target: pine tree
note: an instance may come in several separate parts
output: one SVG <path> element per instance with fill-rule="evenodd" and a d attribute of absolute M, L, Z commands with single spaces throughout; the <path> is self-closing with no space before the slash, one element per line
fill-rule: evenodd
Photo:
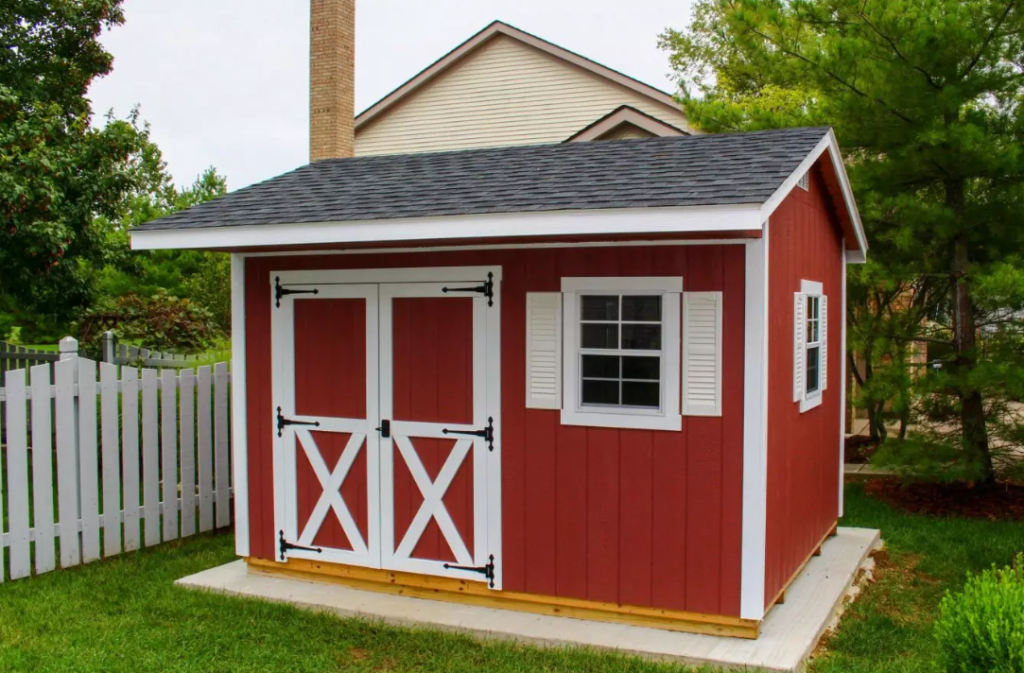
<path fill-rule="evenodd" d="M 1024 121 L 1021 111 L 1024 76 L 1024 2 L 997 0 L 698 0 L 691 26 L 684 31 L 668 30 L 661 36 L 681 83 L 683 103 L 693 122 L 708 132 L 820 124 L 833 126 L 843 147 L 872 247 L 870 255 L 896 282 L 926 283 L 936 306 L 928 330 L 917 340 L 950 343 L 952 355 L 939 375 L 926 377 L 933 393 L 953 396 L 959 438 L 957 460 L 965 475 L 985 486 L 995 481 L 994 448 L 1020 433 L 995 413 L 1010 408 L 1002 401 L 1020 396 L 1024 357 L 1020 342 L 1020 312 L 1024 305 Z"/>

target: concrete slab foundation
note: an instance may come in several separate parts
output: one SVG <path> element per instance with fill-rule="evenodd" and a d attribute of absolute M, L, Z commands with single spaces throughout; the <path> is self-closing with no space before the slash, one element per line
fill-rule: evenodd
<path fill-rule="evenodd" d="M 772 671 L 801 671 L 823 634 L 835 624 L 847 601 L 858 593 L 855 584 L 860 569 L 871 567 L 870 553 L 881 545 L 879 530 L 838 528 L 838 534 L 824 543 L 821 556 L 812 558 L 786 592 L 786 603 L 775 606 L 762 623 L 761 636 L 756 640 L 683 633 L 641 627 L 548 616 L 364 591 L 334 584 L 310 582 L 249 573 L 246 564 L 241 560 L 178 580 L 178 586 L 289 603 L 304 608 L 331 612 L 343 617 L 378 619 L 393 625 L 430 628 L 467 633 L 478 637 L 509 640 L 545 647 L 571 646 L 613 650 L 641 657 L 742 670 L 751 668 Z"/>

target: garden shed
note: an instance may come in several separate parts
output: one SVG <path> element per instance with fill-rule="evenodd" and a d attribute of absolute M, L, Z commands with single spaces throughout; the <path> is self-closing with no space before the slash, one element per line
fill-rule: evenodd
<path fill-rule="evenodd" d="M 827 127 L 325 160 L 132 230 L 135 249 L 192 248 L 232 252 L 234 454 L 237 551 L 254 570 L 340 582 L 361 588 L 506 608 L 750 637 L 800 569 L 832 533 L 842 512 L 845 266 L 865 260 L 867 245 L 834 135 Z"/>

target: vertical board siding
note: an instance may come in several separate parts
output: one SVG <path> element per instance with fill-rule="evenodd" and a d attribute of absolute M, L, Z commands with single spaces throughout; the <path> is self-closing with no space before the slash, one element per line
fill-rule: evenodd
<path fill-rule="evenodd" d="M 158 386 L 157 371 L 145 369 L 142 372 L 142 424 L 143 440 L 142 463 L 144 535 L 144 544 L 149 547 L 160 543 L 160 498 L 159 487 L 160 477 L 159 454 L 159 426 L 157 414 Z"/>
<path fill-rule="evenodd" d="M 7 392 L 6 414 L 7 454 L 8 536 L 10 540 L 9 573 L 12 580 L 27 577 L 30 573 L 29 534 L 28 444 L 25 370 L 13 370 L 5 373 L 5 385 Z"/>
<path fill-rule="evenodd" d="M 140 529 L 140 466 L 139 419 L 139 398 L 138 371 L 132 367 L 121 367 L 122 387 L 122 472 L 122 480 L 124 511 L 124 548 L 125 552 L 138 550 L 141 546 Z"/>
<path fill-rule="evenodd" d="M 230 481 L 229 452 L 230 454 L 229 437 L 228 372 L 226 363 L 217 363 L 214 368 L 214 439 L 216 508 L 216 528 L 228 527 L 231 522 L 229 495 Z"/>
<path fill-rule="evenodd" d="M 792 394 L 794 346 L 794 293 L 799 292 L 801 279 L 822 282 L 824 294 L 834 298 L 828 317 L 828 332 L 841 335 L 845 311 L 841 299 L 843 245 L 820 171 L 811 170 L 809 190 L 794 189 L 771 217 L 769 255 L 768 471 L 765 605 L 782 589 L 838 518 L 839 435 L 841 418 L 840 395 L 843 382 L 837 376 L 824 392 L 821 406 L 801 414 Z M 836 371 L 842 362 L 841 338 L 835 337 L 829 341 L 827 357 Z"/>
<path fill-rule="evenodd" d="M 35 568 L 37 573 L 44 573 L 56 569 L 54 534 L 52 444 L 50 390 L 50 365 L 39 365 L 31 368 L 30 373 L 33 402 L 31 410 L 32 426 L 32 465 L 33 511 L 32 523 L 35 530 Z M 40 404 L 34 400 L 44 400 Z"/>
<path fill-rule="evenodd" d="M 120 454 L 118 406 L 118 369 L 116 365 L 101 362 L 100 367 L 102 463 L 103 505 L 103 540 L 104 556 L 114 556 L 120 554 L 122 537 L 120 528 L 121 507 Z"/>
<path fill-rule="evenodd" d="M 77 465 L 78 424 L 77 419 L 78 409 L 74 390 L 78 374 L 78 363 L 72 359 L 59 361 L 55 366 L 57 466 L 58 514 L 60 525 L 60 561 L 62 569 L 78 565 L 81 561 L 81 547 L 78 530 L 80 511 L 79 489 Z"/>
<path fill-rule="evenodd" d="M 141 548 L 140 518 L 144 518 L 145 546 L 196 533 L 196 502 L 206 503 L 206 529 L 213 529 L 215 508 L 218 527 L 230 525 L 231 493 L 227 416 L 230 376 L 224 362 L 199 373 L 142 369 L 141 404 L 138 369 L 95 362 L 62 352 L 67 359 L 4 373 L 0 394 L 5 404 L 0 426 L 7 438 L 0 451 L 0 583 L 73 566 Z M 199 397 L 200 446 L 206 453 L 197 460 L 195 397 Z M 197 484 L 197 463 L 203 473 Z"/>
<path fill-rule="evenodd" d="M 175 371 L 167 369 L 163 371 L 160 376 L 161 434 L 160 450 L 162 471 L 161 476 L 162 489 L 163 541 L 173 540 L 179 538 L 179 530 L 177 509 L 178 493 L 177 418 L 177 392 Z"/>
<path fill-rule="evenodd" d="M 271 398 L 270 272 L 289 269 L 383 268 L 498 265 L 502 267 L 502 483 L 503 587 L 508 590 L 730 615 L 739 614 L 740 542 L 742 503 L 743 318 L 745 254 L 743 245 L 615 247 L 399 254 L 250 258 L 246 265 L 246 338 L 250 548 L 253 557 L 274 558 L 272 443 L 274 402 Z M 559 292 L 562 276 L 642 275 L 683 276 L 684 289 L 723 292 L 723 394 L 721 418 L 684 417 L 682 433 L 561 426 L 558 410 L 526 409 L 526 292 Z"/>
<path fill-rule="evenodd" d="M 179 460 L 181 475 L 181 537 L 187 537 L 196 533 L 196 492 L 195 447 L 194 398 L 195 377 L 193 371 L 185 370 L 180 373 L 179 382 L 180 429 L 179 436 Z"/>
<path fill-rule="evenodd" d="M 199 368 L 197 372 L 198 385 L 197 402 L 198 451 L 198 480 L 200 492 L 199 509 L 199 531 L 204 532 L 212 530 L 214 526 L 213 512 L 214 482 L 213 476 L 212 429 L 211 367 L 205 366 Z"/>
<path fill-rule="evenodd" d="M 99 458 L 97 444 L 97 432 L 98 428 L 97 407 L 96 363 L 86 360 L 79 360 L 78 394 L 79 418 L 79 455 L 78 459 L 80 506 L 80 515 L 82 523 L 82 563 L 88 563 L 100 559 L 99 476 Z"/>

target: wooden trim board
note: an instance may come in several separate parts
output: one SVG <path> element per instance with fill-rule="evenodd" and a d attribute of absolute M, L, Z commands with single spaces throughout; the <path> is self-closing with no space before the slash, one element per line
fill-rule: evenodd
<path fill-rule="evenodd" d="M 246 557 L 249 572 L 304 580 L 336 583 L 358 589 L 493 608 L 624 624 L 675 631 L 751 639 L 758 638 L 760 622 L 736 617 L 617 604 L 516 592 L 490 590 L 483 583 L 402 572 L 365 568 L 301 559 L 291 559 L 284 563 Z"/>

